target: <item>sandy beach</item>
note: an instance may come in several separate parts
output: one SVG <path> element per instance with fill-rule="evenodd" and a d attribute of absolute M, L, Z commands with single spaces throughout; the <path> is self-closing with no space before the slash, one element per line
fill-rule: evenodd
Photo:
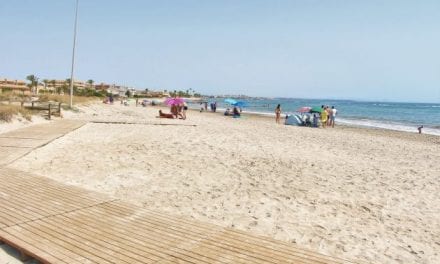
<path fill-rule="evenodd" d="M 340 126 L 333 129 L 321 129 L 276 125 L 274 119 L 250 115 L 235 119 L 217 114 L 189 111 L 187 120 L 168 120 L 155 118 L 158 108 L 115 105 L 95 104 L 81 107 L 79 113 L 66 112 L 63 117 L 112 123 L 91 123 L 27 155 L 9 166 L 124 199 L 147 208 L 247 231 L 285 241 L 323 253 L 352 260 L 379 263 L 440 263 L 440 162 L 440 137 L 385 130 Z M 130 122 L 135 124 L 118 124 L 117 122 Z"/>
<path fill-rule="evenodd" d="M 20 117 L 16 117 L 10 122 L 0 122 L 0 134 L 3 133 L 25 127 L 38 124 L 46 123 L 50 122 L 50 121 L 40 116 L 33 116 L 31 121 L 29 121 L 24 118 Z"/>

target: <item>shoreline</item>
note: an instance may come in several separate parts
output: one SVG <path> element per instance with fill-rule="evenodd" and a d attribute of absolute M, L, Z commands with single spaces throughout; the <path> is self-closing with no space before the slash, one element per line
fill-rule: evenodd
<path fill-rule="evenodd" d="M 422 134 L 418 134 L 417 130 L 418 129 L 414 128 L 414 132 L 412 131 L 389 128 L 377 126 L 360 125 L 352 123 L 347 123 L 343 121 L 339 121 L 336 118 L 336 123 L 335 128 L 339 127 L 343 127 L 359 129 L 364 129 L 376 131 L 388 131 L 392 132 L 408 134 L 420 136 L 424 135 L 431 136 L 435 138 L 440 138 L 440 132 L 429 133 L 424 130 Z M 243 111 L 242 114 L 244 116 L 258 117 L 266 119 L 274 119 L 275 114 L 269 113 L 257 112 L 253 112 Z M 221 108 L 217 108 L 217 112 L 205 111 L 202 113 L 207 113 L 214 114 L 223 115 L 223 111 L 227 109 Z M 188 111 L 195 112 L 200 112 L 200 110 L 193 108 L 189 108 Z M 281 115 L 282 125 L 284 125 L 285 116 Z M 158 107 L 158 109 L 161 107 L 168 107 L 166 106 L 147 106 L 150 107 Z M 334 129 L 332 128 L 325 128 L 328 129 Z M 305 129 L 309 127 L 303 127 Z"/>
<path fill-rule="evenodd" d="M 336 120 L 339 124 L 343 123 L 349 125 L 360 127 L 380 128 L 398 131 L 404 131 L 412 133 L 418 133 L 417 129 L 420 125 L 424 125 L 423 133 L 428 134 L 440 136 L 440 123 L 425 120 L 421 120 L 409 119 L 405 121 L 396 119 L 383 119 L 380 117 L 370 116 L 372 117 L 350 116 L 338 115 Z M 274 113 L 269 109 L 259 109 L 251 106 L 243 108 L 247 113 L 251 113 L 261 115 L 274 116 Z M 227 107 L 232 108 L 232 106 L 226 106 L 220 102 L 220 107 L 216 108 L 220 111 L 224 111 Z M 290 110 L 288 111 L 284 111 L 282 115 L 284 116 L 287 114 L 293 114 L 297 112 Z M 189 104 L 191 108 L 195 109 L 199 109 L 199 105 L 195 104 Z"/>

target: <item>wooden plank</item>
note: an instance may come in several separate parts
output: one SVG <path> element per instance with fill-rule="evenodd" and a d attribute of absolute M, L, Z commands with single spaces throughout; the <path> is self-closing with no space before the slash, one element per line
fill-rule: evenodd
<path fill-rule="evenodd" d="M 173 233 L 168 234 L 155 230 L 155 228 L 137 227 L 133 219 L 114 218 L 115 216 L 105 214 L 97 205 L 86 209 L 74 212 L 74 214 L 81 214 L 83 219 L 86 223 L 94 228 L 101 228 L 109 233 L 113 231 L 117 234 L 122 234 L 126 237 L 120 237 L 121 241 L 125 241 L 135 239 L 136 243 L 141 243 L 149 248 L 153 249 L 166 254 L 165 256 L 176 256 L 183 259 L 191 259 L 192 262 L 199 263 L 210 263 L 214 259 L 206 258 L 206 256 L 194 254 L 187 251 L 184 247 L 188 242 L 193 243 L 199 241 L 195 238 L 189 239 L 177 236 Z"/>
<path fill-rule="evenodd" d="M 28 188 L 22 188 L 13 186 L 6 183 L 1 187 L 3 188 L 7 187 L 7 191 L 2 190 L 3 194 L 7 192 L 7 198 L 9 202 L 17 204 L 16 208 L 19 208 L 21 203 L 24 206 L 28 206 L 27 210 L 28 209 L 32 211 L 32 208 L 36 208 L 35 212 L 41 211 L 40 216 L 56 214 L 92 205 L 93 204 L 82 204 L 73 200 L 68 200 L 63 196 L 55 196 L 48 193 L 43 190 L 39 190 Z"/>
<path fill-rule="evenodd" d="M 74 204 L 77 203 L 85 203 L 89 205 L 106 201 L 111 200 L 108 196 L 74 186 L 63 184 L 51 179 L 34 175 L 32 174 L 8 168 L 0 168 L 0 178 L 3 182 L 18 186 L 22 188 L 27 188 L 41 192 L 46 192 L 61 198 L 65 197 L 67 202 L 68 201 Z"/>
<path fill-rule="evenodd" d="M 7 187 L 7 191 L 9 195 L 9 200 L 13 202 L 20 203 L 23 201 L 34 207 L 41 209 L 47 213 L 45 214 L 51 214 L 60 213 L 77 209 L 99 203 L 99 200 L 95 202 L 83 202 L 80 200 L 76 200 L 66 196 L 61 192 L 54 194 L 47 190 L 41 189 L 37 189 L 42 187 L 27 188 L 22 186 L 17 187 L 6 183 L 3 187 Z M 5 192 L 4 190 L 1 191 Z"/>
<path fill-rule="evenodd" d="M 3 229 L 0 229 L 0 237 L 2 241 L 11 246 L 19 250 L 43 263 L 51 263 L 55 264 L 62 263 L 67 263 L 60 259 L 57 258 L 51 254 L 41 250 L 30 243 L 25 240 L 27 239 L 22 239 L 11 234 Z"/>
<path fill-rule="evenodd" d="M 192 245 L 191 249 L 186 250 L 193 252 L 203 251 L 203 255 L 210 255 L 215 260 L 220 260 L 228 261 L 233 260 L 234 263 L 280 263 L 276 259 L 270 258 L 264 258 L 264 254 L 257 257 L 252 256 L 248 251 L 239 252 L 234 244 L 234 247 L 227 243 L 217 241 L 212 238 L 224 231 L 223 228 L 216 227 L 216 232 L 210 232 L 210 228 L 201 232 L 190 228 L 182 228 L 178 226 L 174 226 L 162 221 L 156 221 L 151 218 L 150 215 L 139 213 L 143 210 L 140 209 L 137 213 L 136 221 L 138 222 L 138 227 L 142 230 L 154 230 L 154 232 L 159 232 L 163 237 L 167 234 L 176 235 L 190 241 L 194 241 L 196 240 L 201 243 Z M 109 203 L 101 205 L 105 207 L 111 207 L 113 203 Z M 118 214 L 117 210 L 112 212 L 117 215 Z M 193 250 L 197 247 L 197 251 Z M 214 243 L 209 243 L 210 240 Z"/>
<path fill-rule="evenodd" d="M 80 255 L 84 254 L 88 254 L 96 261 L 103 263 L 134 263 L 133 259 L 130 258 L 124 255 L 120 252 L 107 247 L 103 247 L 101 243 L 98 243 L 98 239 L 92 239 L 91 237 L 88 239 L 84 239 L 79 233 L 70 231 L 65 229 L 60 229 L 59 226 L 54 225 L 43 220 L 47 220 L 48 219 L 45 219 L 33 222 L 23 225 L 22 226 L 34 231 L 39 231 L 41 236 L 43 232 L 52 236 L 52 241 L 61 240 L 66 242 L 66 249 L 70 250 L 72 246 L 80 250 L 79 251 Z"/>
<path fill-rule="evenodd" d="M 45 222 L 54 226 L 65 232 L 72 232 L 83 238 L 86 241 L 94 242 L 102 247 L 105 247 L 116 252 L 120 252 L 129 258 L 130 263 L 136 262 L 147 263 L 153 263 L 160 259 L 160 258 L 150 256 L 146 256 L 137 253 L 136 244 L 127 245 L 129 241 L 127 237 L 120 237 L 110 232 L 106 233 L 101 226 L 93 226 L 91 222 L 86 223 L 62 215 L 58 216 L 44 219 Z"/>
<path fill-rule="evenodd" d="M 83 263 L 89 261 L 89 260 L 79 255 L 74 254 L 70 251 L 67 251 L 55 244 L 39 235 L 20 228 L 15 227 L 13 228 L 9 228 L 7 231 L 10 235 L 16 237 L 16 238 L 25 237 L 26 242 L 32 245 L 38 252 L 42 252 L 44 254 L 49 254 L 66 263 Z"/>
<path fill-rule="evenodd" d="M 207 229 L 201 233 L 195 233 L 194 230 L 189 229 L 175 228 L 170 227 L 167 223 L 163 224 L 159 221 L 160 222 L 152 222 L 151 218 L 147 215 L 143 215 L 138 211 L 136 214 L 136 221 L 139 222 L 138 226 L 140 230 L 147 230 L 150 232 L 158 232 L 163 237 L 167 235 L 175 235 L 179 236 L 184 239 L 191 241 L 199 240 L 200 241 L 204 240 L 204 243 L 209 240 L 212 240 L 212 236 L 218 233 L 224 229 L 215 229 L 218 231 L 210 233 Z M 204 246 L 204 255 L 208 254 L 207 251 L 213 251 L 210 253 L 215 259 L 224 258 L 233 258 L 234 262 L 238 262 L 237 255 L 240 255 L 240 252 L 236 251 L 234 247 L 224 244 L 215 243 Z M 253 259 L 251 263 L 270 263 L 271 259 L 267 259 L 263 261 L 257 259 Z M 230 250 L 228 255 L 223 253 L 221 257 L 217 252 L 222 249 L 226 249 Z M 114 202 L 101 205 L 100 206 L 106 207 L 111 206 Z M 113 214 L 118 214 L 118 212 L 114 210 Z M 249 258 L 246 255 L 243 259 Z M 95 207 L 90 209 L 97 209 Z M 201 249 L 200 245 L 198 249 Z M 277 263 L 276 261 L 273 263 Z"/>
<path fill-rule="evenodd" d="M 87 122 L 79 120 L 60 120 L 58 121 L 49 123 L 33 125 L 28 127 L 26 127 L 0 134 L 1 137 L 19 138 L 42 139 L 51 141 L 57 138 L 66 134 L 67 133 L 79 128 L 87 123 Z"/>
<path fill-rule="evenodd" d="M 93 247 L 93 245 L 84 241 L 80 241 L 76 240 L 74 234 L 57 232 L 57 231 L 50 228 L 40 227 L 35 222 L 31 222 L 18 226 L 14 226 L 3 229 L 7 231 L 11 229 L 23 230 L 24 229 L 37 234 L 41 237 L 46 239 L 52 243 L 59 245 L 67 250 L 91 260 L 94 263 L 102 263 L 104 264 L 113 263 L 113 262 L 103 259 L 99 255 Z M 23 233 L 22 230 L 19 234 Z M 22 238 L 25 239 L 25 237 Z"/>
<path fill-rule="evenodd" d="M 248 238 L 254 238 L 250 242 L 243 238 L 243 235 L 239 236 L 241 232 L 228 229 L 228 232 L 224 233 L 223 236 L 222 241 L 226 243 L 231 239 L 234 241 L 239 240 L 240 244 L 247 243 L 247 244 L 252 243 L 247 246 L 256 246 L 259 253 L 269 250 L 271 252 L 278 252 L 282 256 L 291 255 L 295 257 L 299 256 L 305 259 L 314 259 L 314 261 L 341 263 L 346 263 L 347 261 L 329 257 L 310 251 L 298 248 L 291 245 L 285 246 L 285 244 L 277 241 L 262 237 L 248 236 Z M 193 220 L 188 220 L 181 218 L 177 219 L 174 217 L 165 217 L 161 214 L 155 213 L 155 216 L 160 218 L 158 224 L 162 223 L 168 226 L 182 227 L 188 229 L 197 229 L 201 232 L 206 232 L 203 230 L 209 230 L 211 227 L 204 224 L 201 225 Z M 136 207 L 123 202 L 116 202 L 103 205 L 106 206 L 113 206 L 117 203 L 117 206 L 130 206 L 126 209 L 132 209 Z M 262 241 L 266 241 L 264 243 L 265 248 L 260 247 Z M 151 215 L 149 219 L 153 219 Z M 120 210 L 122 208 L 116 207 Z M 231 231 L 233 234 L 229 235 Z"/>
<path fill-rule="evenodd" d="M 16 215 L 13 212 L 10 208 L 2 206 L 1 208 L 0 206 L 0 227 L 5 227 L 17 224 L 18 223 L 25 221 L 23 218 Z"/>

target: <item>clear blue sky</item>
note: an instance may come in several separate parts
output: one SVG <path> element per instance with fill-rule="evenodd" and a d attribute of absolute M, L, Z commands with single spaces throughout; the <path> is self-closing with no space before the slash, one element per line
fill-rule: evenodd
<path fill-rule="evenodd" d="M 240 93 L 257 96 L 268 96 L 405 101 L 440 102 L 440 1 L 370 0 L 366 1 L 346 0 L 284 0 L 227 0 L 223 1 L 187 0 L 162 1 L 132 0 L 80 0 L 76 72 L 76 79 L 123 84 L 139 88 L 166 89 L 170 90 L 191 88 L 206 94 Z M 0 76 L 23 79 L 30 73 L 42 78 L 69 78 L 70 70 L 75 0 L 0 0 Z"/>

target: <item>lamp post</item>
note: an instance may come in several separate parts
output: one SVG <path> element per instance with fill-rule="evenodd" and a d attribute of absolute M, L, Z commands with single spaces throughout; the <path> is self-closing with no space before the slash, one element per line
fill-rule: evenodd
<path fill-rule="evenodd" d="M 35 81 L 34 86 L 35 84 L 34 89 L 36 90 L 33 91 L 34 95 L 37 95 L 38 93 L 38 84 L 39 78 L 37 77 L 35 77 Z"/>
<path fill-rule="evenodd" d="M 74 27 L 73 47 L 72 58 L 71 70 L 70 87 L 70 108 L 72 108 L 73 104 L 73 89 L 74 75 L 74 71 L 75 53 L 76 42 L 77 26 L 77 20 L 78 8 L 78 4 L 79 0 L 76 0 L 75 18 Z"/>

